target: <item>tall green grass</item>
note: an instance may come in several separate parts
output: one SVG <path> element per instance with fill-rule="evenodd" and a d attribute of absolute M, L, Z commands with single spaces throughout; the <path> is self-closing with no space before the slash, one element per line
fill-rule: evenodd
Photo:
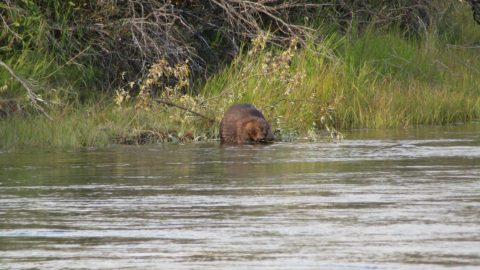
<path fill-rule="evenodd" d="M 399 30 L 382 32 L 372 29 L 368 29 L 360 34 L 353 34 L 344 36 L 332 35 L 320 42 L 310 42 L 302 49 L 295 51 L 290 64 L 286 67 L 288 80 L 280 79 L 284 75 L 283 71 L 262 74 L 262 65 L 272 62 L 270 54 L 279 55 L 282 51 L 264 51 L 252 56 L 244 56 L 239 64 L 231 66 L 210 78 L 202 93 L 217 100 L 212 105 L 216 111 L 222 111 L 230 104 L 241 102 L 253 103 L 265 111 L 275 128 L 295 130 L 302 133 L 323 128 L 325 124 L 321 120 L 330 115 L 336 127 L 341 130 L 355 128 L 393 128 L 423 125 L 443 125 L 471 121 L 480 117 L 480 56 L 478 47 L 472 47 L 480 38 L 480 29 L 467 14 L 465 10 L 453 9 L 443 17 L 454 16 L 458 21 L 447 28 L 443 25 L 434 26 L 420 37 L 407 37 Z M 292 91 L 287 91 L 290 79 L 301 78 Z"/>
<path fill-rule="evenodd" d="M 14 5 L 0 4 L 0 8 L 4 17 L 2 26 L 0 30 L 0 58 L 19 75 L 34 82 L 36 92 L 47 98 L 55 101 L 66 100 L 76 100 L 83 97 L 87 97 L 92 93 L 100 78 L 102 72 L 86 61 L 80 62 L 79 58 L 84 54 L 88 54 L 88 48 L 77 54 L 78 45 L 67 22 L 75 18 L 74 7 L 67 2 L 57 1 L 44 2 L 44 6 L 48 12 L 42 11 L 40 5 L 30 0 L 25 0 Z M 25 90 L 5 69 L 0 68 L 0 90 L 0 100 L 14 98 L 27 105 Z"/>

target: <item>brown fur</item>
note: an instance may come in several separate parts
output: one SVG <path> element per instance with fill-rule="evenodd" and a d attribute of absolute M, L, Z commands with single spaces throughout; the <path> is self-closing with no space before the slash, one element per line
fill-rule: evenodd
<path fill-rule="evenodd" d="M 220 135 L 221 143 L 241 144 L 252 143 L 266 143 L 271 142 L 275 139 L 273 134 L 272 134 L 270 126 L 260 111 L 250 104 L 236 104 L 229 108 L 222 119 L 220 126 Z"/>

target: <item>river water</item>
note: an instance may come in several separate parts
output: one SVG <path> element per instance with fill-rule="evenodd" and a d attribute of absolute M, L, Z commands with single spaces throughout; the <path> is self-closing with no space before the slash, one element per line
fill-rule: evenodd
<path fill-rule="evenodd" d="M 87 149 L 79 151 L 27 151 L 12 153 L 0 152 L 0 269 L 480 269 L 480 123 L 446 128 L 425 128 L 397 131 L 354 131 L 341 142 L 276 143 L 268 146 L 221 147 L 218 143 L 206 143 L 179 145 L 116 146 L 105 149 Z"/>

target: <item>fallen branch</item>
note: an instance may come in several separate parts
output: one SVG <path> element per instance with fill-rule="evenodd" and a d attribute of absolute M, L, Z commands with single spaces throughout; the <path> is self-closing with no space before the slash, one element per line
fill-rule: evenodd
<path fill-rule="evenodd" d="M 180 105 L 174 103 L 170 101 L 162 99 L 155 99 L 153 100 L 159 103 L 174 107 L 184 110 L 193 114 L 199 116 L 208 120 L 212 124 L 216 122 L 216 120 L 205 115 L 192 110 Z"/>
<path fill-rule="evenodd" d="M 36 109 L 44 114 L 49 120 L 53 120 L 39 103 L 47 104 L 47 102 L 38 96 L 34 91 L 35 86 L 29 81 L 25 79 L 24 79 L 15 73 L 7 64 L 0 60 L 0 66 L 4 67 L 10 74 L 13 78 L 19 82 L 26 90 L 27 92 L 27 96 L 31 103 Z"/>

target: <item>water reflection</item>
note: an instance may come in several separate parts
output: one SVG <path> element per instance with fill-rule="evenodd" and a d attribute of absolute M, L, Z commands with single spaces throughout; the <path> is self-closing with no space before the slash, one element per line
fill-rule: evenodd
<path fill-rule="evenodd" d="M 362 131 L 347 135 L 349 139 L 339 143 L 326 142 L 316 143 L 277 144 L 266 146 L 222 147 L 215 143 L 135 147 L 114 147 L 104 150 L 45 153 L 0 153 L 0 268 L 13 269 L 37 268 L 42 269 L 84 268 L 93 269 L 133 268 L 138 269 L 253 269 L 478 269 L 480 263 L 480 125 L 449 128 L 430 128 L 408 131 Z"/>

